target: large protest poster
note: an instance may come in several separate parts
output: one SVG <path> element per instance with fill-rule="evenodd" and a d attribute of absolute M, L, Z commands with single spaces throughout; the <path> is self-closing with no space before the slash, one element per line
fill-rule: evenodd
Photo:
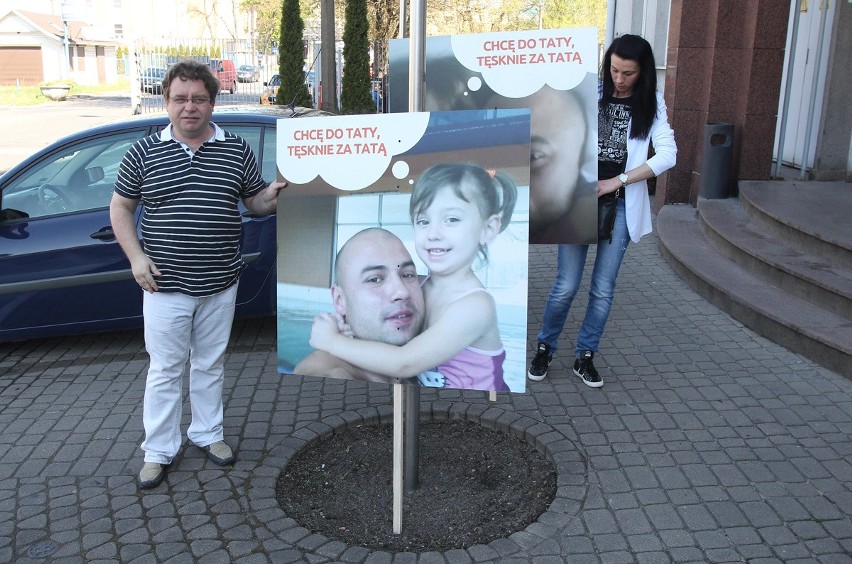
<path fill-rule="evenodd" d="M 277 219 L 278 261 L 278 372 L 452 388 L 521 392 L 525 390 L 530 113 L 523 109 L 320 117 L 280 120 L 277 126 L 277 163 L 280 176 L 290 184 L 279 196 Z M 400 373 L 387 349 L 372 353 L 375 342 L 403 351 L 405 366 L 417 366 L 415 373 Z M 326 312 L 339 315 L 333 332 Z"/>
<path fill-rule="evenodd" d="M 499 108 L 530 108 L 532 113 L 531 142 L 530 243 L 595 243 L 597 231 L 597 203 L 596 192 L 597 170 L 597 99 L 598 45 L 596 28 L 559 29 L 427 37 L 425 44 L 425 73 L 424 110 L 433 111 Z M 408 111 L 409 47 L 407 39 L 389 41 L 389 69 L 388 106 L 391 113 Z"/>

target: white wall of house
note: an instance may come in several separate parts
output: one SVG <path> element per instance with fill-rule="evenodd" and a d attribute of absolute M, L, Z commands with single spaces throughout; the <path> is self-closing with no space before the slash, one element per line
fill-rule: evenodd
<path fill-rule="evenodd" d="M 42 56 L 44 71 L 44 77 L 45 81 L 50 81 L 69 78 L 63 71 L 66 63 L 65 61 L 63 47 L 61 43 L 46 40 L 42 42 Z"/>
<path fill-rule="evenodd" d="M 62 78 L 62 70 L 64 66 L 64 60 L 61 42 L 54 41 L 18 17 L 12 16 L 0 19 L 0 46 L 25 47 L 40 46 L 45 80 L 58 79 Z"/>
<path fill-rule="evenodd" d="M 16 9 L 60 15 L 63 3 L 71 4 L 76 18 L 91 24 L 100 39 L 106 34 L 115 39 L 116 25 L 120 26 L 123 38 L 144 38 L 148 40 L 180 38 L 247 38 L 249 29 L 248 14 L 239 9 L 242 0 L 123 0 L 119 2 L 111 0 L 0 0 L 0 12 L 10 9 Z"/>

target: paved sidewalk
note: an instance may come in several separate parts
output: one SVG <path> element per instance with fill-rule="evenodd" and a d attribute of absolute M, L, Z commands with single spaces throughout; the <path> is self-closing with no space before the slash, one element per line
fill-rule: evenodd
<path fill-rule="evenodd" d="M 391 388 L 385 385 L 279 376 L 275 370 L 275 322 L 270 318 L 237 323 L 228 353 L 225 398 L 226 438 L 239 446 L 236 466 L 223 470 L 204 459 L 198 449 L 186 448 L 174 463 L 162 486 L 141 494 L 134 479 L 141 464 L 141 404 L 147 362 L 141 332 L 123 332 L 0 344 L 0 561 L 123 562 L 371 562 L 420 563 L 511 562 L 852 562 L 852 382 L 752 333 L 692 292 L 667 266 L 652 235 L 627 251 L 613 313 L 596 363 L 606 383 L 600 391 L 585 387 L 571 372 L 570 346 L 585 305 L 579 302 L 560 345 L 567 355 L 556 358 L 546 381 L 530 383 L 526 394 L 501 394 L 493 405 L 479 392 L 422 390 L 423 416 L 462 417 L 527 437 L 553 458 L 560 484 L 556 501 L 537 523 L 502 540 L 444 553 L 392 554 L 352 547 L 305 530 L 280 510 L 275 497 L 276 476 L 298 447 L 340 425 L 391 418 Z M 555 247 L 531 247 L 530 335 L 536 333 L 554 270 Z"/>

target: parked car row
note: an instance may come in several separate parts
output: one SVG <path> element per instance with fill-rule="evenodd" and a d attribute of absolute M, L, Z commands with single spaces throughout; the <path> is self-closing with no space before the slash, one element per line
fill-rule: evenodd
<path fill-rule="evenodd" d="M 259 81 L 260 74 L 259 69 L 251 65 L 241 65 L 237 70 L 237 77 L 239 82 L 250 83 Z"/>
<path fill-rule="evenodd" d="M 67 334 L 135 328 L 142 324 L 142 294 L 113 232 L 109 216 L 109 206 L 120 163 L 128 148 L 137 140 L 165 128 L 169 118 L 162 114 L 150 118 L 141 116 L 79 132 L 49 145 L 0 176 L 0 342 Z M 246 266 L 239 285 L 236 316 L 274 315 L 276 300 L 276 217 L 255 217 L 241 206 L 243 220 L 242 251 Z M 266 181 L 276 179 L 276 120 L 293 116 L 285 107 L 217 107 L 213 118 L 218 125 L 245 138 L 255 153 Z M 320 111 L 310 110 L 298 114 L 306 116 L 324 115 Z M 141 219 L 142 205 L 136 215 L 137 222 Z"/>
<path fill-rule="evenodd" d="M 263 83 L 264 88 L 261 93 L 260 100 L 260 104 L 264 105 L 276 103 L 277 92 L 281 84 L 281 79 L 279 74 L 274 74 L 269 81 Z"/>
<path fill-rule="evenodd" d="M 162 94 L 162 82 L 166 72 L 166 68 L 146 68 L 142 74 L 141 81 L 142 91 L 154 94 Z"/>
<path fill-rule="evenodd" d="M 269 104 L 275 104 L 276 100 L 277 92 L 281 85 L 281 79 L 279 74 L 274 74 L 269 81 L 263 83 L 264 88 L 263 89 L 259 100 L 262 105 Z M 316 83 L 315 77 L 315 73 L 312 69 L 305 74 L 305 80 L 309 90 L 313 96 L 313 94 Z"/>
<path fill-rule="evenodd" d="M 237 83 L 241 81 L 238 77 L 238 73 L 235 67 L 234 62 L 228 59 L 210 59 L 209 64 L 214 75 L 219 80 L 221 91 L 228 91 L 232 94 L 236 92 L 237 88 Z M 162 82 L 166 72 L 166 68 L 156 67 L 151 67 L 144 70 L 141 77 L 141 86 L 143 92 L 154 94 L 162 94 Z"/>

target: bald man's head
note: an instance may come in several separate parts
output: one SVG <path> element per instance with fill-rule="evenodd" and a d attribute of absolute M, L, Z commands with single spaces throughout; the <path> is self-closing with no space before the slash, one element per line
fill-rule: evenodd
<path fill-rule="evenodd" d="M 335 268 L 336 283 L 331 288 L 335 310 L 345 318 L 357 338 L 398 345 L 405 344 L 421 331 L 424 317 L 424 299 L 414 264 L 410 254 L 397 236 L 381 228 L 369 228 L 358 233 L 345 243 L 338 253 Z"/>

